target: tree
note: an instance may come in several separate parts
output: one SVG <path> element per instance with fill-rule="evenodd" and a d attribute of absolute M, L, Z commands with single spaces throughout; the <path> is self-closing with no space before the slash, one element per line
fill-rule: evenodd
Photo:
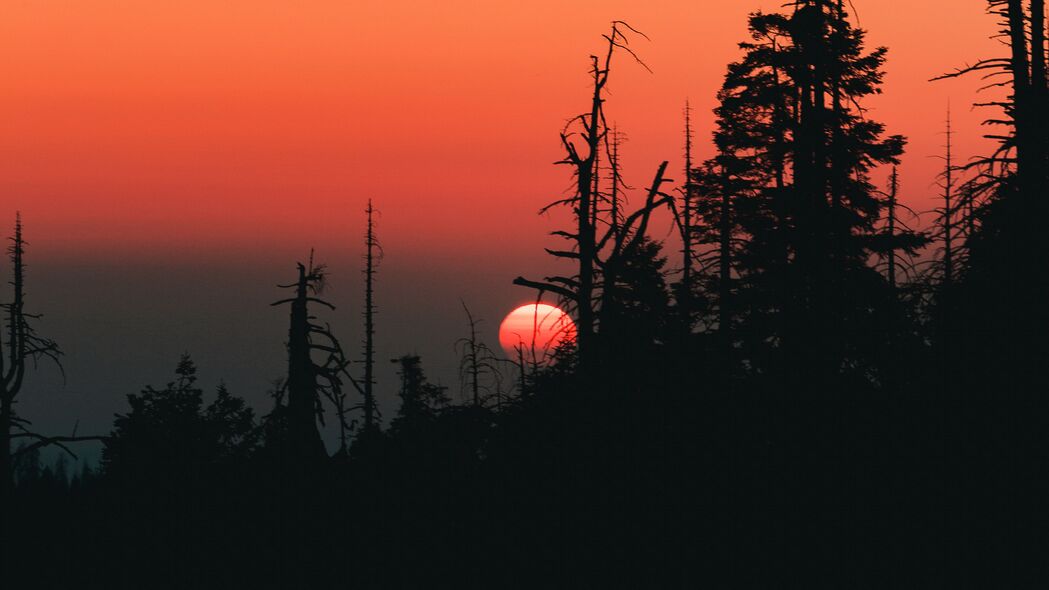
<path fill-rule="evenodd" d="M 647 69 L 629 47 L 627 32 L 641 34 L 623 21 L 613 21 L 610 33 L 603 36 L 608 44 L 603 59 L 591 55 L 592 92 L 589 111 L 572 118 L 561 132 L 560 137 L 566 156 L 560 163 L 572 166 L 575 185 L 573 194 L 544 208 L 544 212 L 558 205 L 571 208 L 575 222 L 574 231 L 557 231 L 553 234 L 568 241 L 574 246 L 569 250 L 547 250 L 552 256 L 576 262 L 577 272 L 572 276 L 551 276 L 540 282 L 517 277 L 515 284 L 557 294 L 565 299 L 575 313 L 580 361 L 584 367 L 588 367 L 592 358 L 592 342 L 597 331 L 597 316 L 595 307 L 596 285 L 601 241 L 597 235 L 601 204 L 608 205 L 606 196 L 595 190 L 599 154 L 603 147 L 607 150 L 608 132 L 604 108 L 604 96 L 610 76 L 613 57 L 617 49 L 626 52 Z M 577 134 L 585 146 L 585 151 L 581 151 L 573 140 Z M 615 235 L 617 224 L 611 223 L 609 233 Z M 617 206 L 612 206 L 613 217 L 618 217 Z M 613 176 L 619 165 L 617 161 L 613 169 Z M 579 125 L 579 131 L 573 130 L 573 125 Z"/>
<path fill-rule="evenodd" d="M 877 326 L 871 311 L 885 302 L 885 279 L 867 264 L 870 257 L 904 245 L 914 237 L 897 233 L 891 242 L 878 238 L 876 226 L 886 204 L 869 181 L 870 170 L 879 165 L 896 163 L 905 143 L 901 136 L 884 137 L 884 126 L 868 117 L 861 105 L 863 98 L 880 92 L 886 49 L 864 50 L 865 31 L 853 28 L 842 4 L 821 0 L 799 1 L 792 14 L 753 14 L 750 19 L 751 42 L 741 44 L 745 57 L 730 66 L 720 93 L 715 138 L 719 156 L 705 165 L 707 191 L 721 197 L 720 284 L 728 283 L 725 269 L 735 253 L 735 271 L 740 275 L 738 320 L 751 341 L 745 345 L 754 351 L 770 344 L 779 352 L 778 369 L 800 379 L 799 367 L 808 367 L 818 382 L 834 378 L 843 368 L 863 365 L 862 351 Z M 736 224 L 743 239 L 734 253 L 732 237 Z M 736 206 L 723 204 L 730 197 Z M 724 219 L 734 211 L 737 219 Z"/>
<path fill-rule="evenodd" d="M 460 380 L 470 395 L 471 404 L 475 407 L 482 407 L 490 397 L 495 396 L 497 407 L 501 405 L 501 387 L 502 376 L 497 366 L 504 359 L 499 359 L 489 347 L 478 338 L 477 331 L 478 322 L 473 316 L 465 302 L 461 302 L 468 319 L 469 335 L 456 341 L 460 356 Z"/>
<path fill-rule="evenodd" d="M 945 166 L 940 178 L 940 185 L 943 191 L 943 207 L 937 210 L 938 218 L 937 223 L 942 243 L 942 273 L 941 277 L 942 285 L 944 291 L 950 290 L 956 275 L 956 267 L 955 218 L 957 214 L 954 189 L 956 168 L 954 164 L 953 153 L 953 132 L 951 122 L 950 110 L 948 110 L 945 135 L 946 139 L 944 161 Z"/>
<path fill-rule="evenodd" d="M 375 332 L 374 323 L 375 310 L 374 299 L 374 280 L 377 266 L 384 254 L 376 236 L 373 216 L 374 210 L 369 198 L 367 212 L 365 268 L 363 272 L 365 276 L 365 308 L 363 313 L 365 321 L 364 358 L 363 400 L 364 420 L 364 431 L 370 433 L 377 429 L 377 409 L 373 392 L 374 382 L 374 336 Z"/>
<path fill-rule="evenodd" d="M 686 333 L 691 333 L 693 326 L 693 301 L 694 297 L 693 270 L 695 253 L 693 243 L 697 231 L 694 227 L 695 183 L 693 177 L 693 136 L 691 120 L 691 108 L 687 100 L 684 109 L 684 185 L 681 190 L 680 217 L 679 226 L 682 242 L 682 264 L 681 277 L 677 301 L 681 316 L 682 326 Z"/>
<path fill-rule="evenodd" d="M 139 393 L 127 395 L 129 411 L 116 417 L 113 430 L 105 442 L 102 457 L 102 468 L 105 475 L 115 481 L 160 487 L 205 481 L 227 467 L 244 461 L 254 449 L 257 441 L 254 412 L 242 399 L 232 395 L 223 384 L 218 387 L 215 399 L 205 407 L 202 388 L 197 385 L 197 368 L 188 354 L 182 354 L 175 372 L 175 379 L 160 389 L 148 386 Z"/>
<path fill-rule="evenodd" d="M 345 387 L 347 382 L 360 392 L 365 392 L 347 371 L 349 364 L 339 341 L 332 332 L 330 325 L 317 323 L 317 318 L 308 310 L 311 303 L 335 310 L 333 305 L 317 297 L 323 290 L 326 282 L 326 266 L 314 265 L 312 251 L 308 266 L 298 263 L 298 281 L 280 287 L 294 290 L 294 297 L 275 302 L 274 306 L 286 304 L 290 305 L 290 321 L 288 344 L 288 373 L 284 386 L 287 392 L 287 404 L 270 415 L 284 425 L 284 451 L 291 459 L 309 462 L 327 456 L 319 434 L 318 420 L 323 421 L 322 398 L 326 398 L 335 406 L 340 432 L 340 451 L 345 451 L 349 427 L 345 402 Z M 323 362 L 314 358 L 314 353 L 322 354 Z"/>
<path fill-rule="evenodd" d="M 14 231 L 8 251 L 12 273 L 10 284 L 12 288 L 12 300 L 2 305 L 4 330 L 0 330 L 0 519 L 4 519 L 1 512 L 10 508 L 8 500 L 14 484 L 14 462 L 21 454 L 32 453 L 45 446 L 56 445 L 72 455 L 65 443 L 103 439 L 97 436 L 77 436 L 75 432 L 70 436 L 45 436 L 29 430 L 30 421 L 18 415 L 15 406 L 24 384 L 29 361 L 35 363 L 41 359 L 53 361 L 61 371 L 60 359 L 62 352 L 54 341 L 38 334 L 32 324 L 42 316 L 26 312 L 25 247 L 21 215 L 17 213 Z M 14 440 L 33 441 L 21 446 L 12 454 L 11 445 Z"/>
<path fill-rule="evenodd" d="M 398 395 L 401 401 L 397 416 L 391 426 L 394 431 L 399 431 L 436 418 L 440 411 L 448 406 L 450 402 L 446 392 L 446 388 L 428 382 L 421 366 L 421 358 L 416 355 L 406 355 L 391 361 L 399 366 L 398 374 L 401 380 L 401 385 Z"/>
<path fill-rule="evenodd" d="M 1000 32 L 1009 55 L 983 59 L 935 79 L 945 79 L 976 73 L 991 81 L 984 89 L 1000 89 L 1008 94 L 1003 98 L 995 97 L 976 106 L 996 108 L 1002 115 L 991 115 L 984 124 L 1003 130 L 985 135 L 999 144 L 993 154 L 975 159 L 963 168 L 979 172 L 966 187 L 967 208 L 973 209 L 967 225 L 966 266 L 958 278 L 964 283 L 958 304 L 967 308 L 959 322 L 977 323 L 985 334 L 996 334 L 997 345 L 984 339 L 991 349 L 1000 350 L 1003 343 L 1021 340 L 1042 343 L 1041 335 L 1049 328 L 1049 315 L 1043 303 L 1049 294 L 1049 278 L 1046 273 L 1030 271 L 1040 267 L 1049 253 L 1042 237 L 1044 220 L 1049 214 L 1049 202 L 1042 193 L 1049 184 L 1049 88 L 1046 72 L 1046 25 L 1044 0 L 988 0 L 988 12 L 999 18 Z M 1012 357 L 1021 371 L 1043 357 L 1048 348 L 1041 344 L 1026 348 L 1023 357 Z"/>

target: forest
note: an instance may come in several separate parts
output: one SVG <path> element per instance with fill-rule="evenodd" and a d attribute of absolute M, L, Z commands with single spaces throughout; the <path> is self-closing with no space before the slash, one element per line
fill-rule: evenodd
<path fill-rule="evenodd" d="M 273 307 L 288 318 L 287 361 L 267 407 L 253 407 L 226 386 L 204 390 L 191 355 L 171 360 L 175 373 L 128 395 L 107 433 L 39 433 L 17 402 L 35 370 L 60 371 L 63 352 L 32 305 L 32 220 L 19 217 L 11 237 L 0 341 L 0 587 L 26 580 L 36 587 L 532 587 L 1042 587 L 1049 579 L 1049 390 L 1042 363 L 1049 357 L 1049 276 L 1045 221 L 1049 216 L 1049 91 L 1044 0 L 988 0 L 1002 52 L 968 65 L 944 63 L 942 77 L 985 78 L 992 99 L 971 97 L 988 114 L 984 131 L 996 150 L 970 161 L 951 154 L 949 121 L 936 209 L 919 218 L 900 200 L 897 171 L 907 141 L 870 116 L 863 101 L 881 93 L 888 48 L 871 47 L 844 0 L 796 0 L 778 12 L 753 13 L 739 58 L 724 69 L 709 146 L 691 132 L 697 113 L 685 108 L 682 145 L 666 146 L 668 160 L 651 172 L 641 200 L 627 200 L 618 155 L 621 135 L 605 112 L 615 106 L 608 87 L 619 68 L 646 67 L 633 23 L 612 21 L 589 58 L 588 103 L 565 107 L 570 119 L 558 130 L 569 194 L 548 206 L 572 221 L 551 235 L 550 276 L 513 278 L 527 296 L 557 301 L 575 320 L 575 337 L 540 361 L 506 357 L 479 336 L 471 313 L 459 347 L 467 396 L 460 402 L 426 376 L 424 359 L 410 354 L 397 358 L 399 408 L 384 417 L 376 405 L 375 353 L 376 263 L 384 255 L 368 203 L 362 279 L 363 342 L 341 342 L 327 320 L 326 265 L 310 256 L 274 282 Z M 71 468 L 83 444 L 103 445 L 100 464 Z M 674 236 L 656 236 L 650 227 L 654 218 L 673 219 Z M 684 170 L 668 169 L 684 146 Z M 885 187 L 871 179 L 888 172 Z"/>

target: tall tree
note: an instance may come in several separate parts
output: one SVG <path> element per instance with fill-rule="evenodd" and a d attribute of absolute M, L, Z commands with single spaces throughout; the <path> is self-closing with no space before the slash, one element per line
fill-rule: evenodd
<path fill-rule="evenodd" d="M 940 77 L 949 78 L 975 73 L 990 81 L 984 89 L 1003 94 L 976 104 L 997 111 L 984 122 L 994 130 L 984 136 L 998 143 L 993 153 L 973 160 L 962 168 L 978 172 L 965 187 L 967 213 L 963 268 L 955 267 L 952 324 L 947 326 L 966 355 L 989 359 L 985 366 L 1001 367 L 1013 383 L 1031 383 L 1033 387 L 1041 387 L 1042 373 L 1036 370 L 1049 351 L 1044 335 L 1049 328 L 1049 312 L 1044 303 L 1049 296 L 1049 274 L 1039 271 L 1049 253 L 1044 238 L 1044 220 L 1049 217 L 1049 199 L 1045 198 L 1045 187 L 1049 185 L 1049 88 L 1046 77 L 1046 24 L 1043 0 L 988 0 L 988 12 L 997 17 L 1006 53 L 981 60 Z M 1000 380 L 998 372 L 983 371 L 980 364 L 967 363 L 960 367 L 958 379 L 967 384 Z M 1019 342 L 1028 343 L 1018 350 L 1007 352 Z"/>
<path fill-rule="evenodd" d="M 869 181 L 870 170 L 879 165 L 896 163 L 905 143 L 901 136 L 884 136 L 884 125 L 870 119 L 861 106 L 864 98 L 880 92 L 886 49 L 865 50 L 865 32 L 852 26 L 842 3 L 819 0 L 800 0 L 791 14 L 753 14 L 750 19 L 751 42 L 743 43 L 744 58 L 730 65 L 719 96 L 718 123 L 715 139 L 720 155 L 706 165 L 710 183 L 722 199 L 735 197 L 738 211 L 736 222 L 743 237 L 736 258 L 745 308 L 737 312 L 755 344 L 772 343 L 786 356 L 779 366 L 799 378 L 798 367 L 811 367 L 817 378 L 830 377 L 857 363 L 858 335 L 874 321 L 867 311 L 876 305 L 870 285 L 885 281 L 867 261 L 911 237 L 897 234 L 892 244 L 874 237 L 885 203 Z M 733 223 L 722 216 L 724 238 L 730 239 Z"/>
<path fill-rule="evenodd" d="M 374 320 L 376 311 L 374 300 L 374 283 L 377 267 L 383 256 L 382 248 L 375 233 L 374 211 L 370 198 L 366 212 L 367 216 L 365 267 L 363 272 L 365 276 L 364 343 L 364 368 L 363 391 L 364 430 L 370 433 L 377 429 L 377 412 L 374 394 L 374 370 L 375 348 L 374 344 L 375 328 Z"/>
<path fill-rule="evenodd" d="M 652 212 L 659 207 L 673 208 L 673 199 L 662 192 L 666 163 L 662 165 L 657 173 L 645 204 L 635 211 L 619 220 L 619 206 L 609 206 L 608 195 L 596 191 L 594 177 L 600 150 L 609 150 L 608 133 L 604 105 L 613 56 L 619 51 L 626 52 L 647 69 L 629 46 L 628 33 L 642 35 L 622 21 L 613 21 L 610 34 L 604 35 L 607 45 L 604 57 L 591 56 L 592 91 L 589 111 L 573 118 L 561 133 L 561 141 L 567 155 L 560 163 L 572 166 L 575 183 L 573 194 L 546 207 L 543 211 L 558 206 L 568 206 L 572 211 L 575 223 L 574 231 L 554 231 L 554 235 L 569 241 L 573 248 L 565 250 L 546 249 L 548 253 L 558 258 L 572 260 L 576 266 L 576 273 L 571 276 L 550 276 L 539 282 L 517 277 L 515 284 L 559 295 L 575 313 L 579 366 L 586 372 L 591 371 L 598 357 L 595 344 L 600 326 L 601 304 L 608 301 L 611 294 L 602 294 L 602 289 L 619 282 L 618 272 L 626 268 L 623 263 L 629 257 L 639 252 Z M 579 149 L 573 139 L 578 134 L 585 146 L 585 152 Z M 617 175 L 618 156 L 612 172 Z M 600 233 L 598 225 L 605 225 L 606 231 Z M 613 217 L 613 223 L 601 215 Z"/>
<path fill-rule="evenodd" d="M 327 455 L 318 428 L 318 420 L 323 420 L 322 400 L 326 398 L 334 403 L 339 422 L 341 450 L 345 450 L 347 430 L 346 409 L 342 401 L 346 381 L 359 391 L 363 390 L 347 371 L 349 365 L 340 343 L 329 326 L 320 324 L 309 308 L 310 304 L 316 304 L 334 310 L 335 306 L 318 297 L 326 285 L 326 269 L 324 265 L 314 265 L 312 251 L 308 265 L 298 264 L 298 279 L 293 283 L 279 287 L 293 290 L 293 297 L 274 302 L 274 306 L 286 304 L 290 305 L 290 319 L 288 343 L 288 374 L 284 384 L 287 394 L 286 407 L 277 409 L 284 419 L 284 452 L 290 460 L 312 461 Z M 314 355 L 322 355 L 323 361 L 317 359 Z"/>
<path fill-rule="evenodd" d="M 559 163 L 572 166 L 575 183 L 574 195 L 550 204 L 544 210 L 563 205 L 571 208 L 575 221 L 574 232 L 558 231 L 553 234 L 568 240 L 575 246 L 572 250 L 547 250 L 554 256 L 575 261 L 578 270 L 573 277 L 551 276 L 542 282 L 530 281 L 520 277 L 515 280 L 516 284 L 558 294 L 571 304 L 576 316 L 577 337 L 581 364 L 588 367 L 592 358 L 592 341 L 596 332 L 597 324 L 594 302 L 597 259 L 599 249 L 596 216 L 600 195 L 594 192 L 599 154 L 607 139 L 608 131 L 604 110 L 605 94 L 611 71 L 612 61 L 617 49 L 626 52 L 643 64 L 629 47 L 627 32 L 641 34 L 622 21 L 613 21 L 610 33 L 603 36 L 608 44 L 603 58 L 591 55 L 591 74 L 592 86 L 589 111 L 572 118 L 559 135 L 566 155 Z M 577 134 L 586 148 L 581 152 L 574 140 Z M 572 129 L 577 123 L 579 130 Z"/>
<path fill-rule="evenodd" d="M 897 203 L 899 186 L 898 171 L 896 166 L 893 166 L 890 178 L 890 189 L 888 197 L 887 222 L 887 229 L 889 241 L 895 239 L 897 224 Z M 895 248 L 890 248 L 887 254 L 887 275 L 890 289 L 895 292 L 897 285 L 897 280 L 898 276 L 896 263 L 897 257 Z"/>
<path fill-rule="evenodd" d="M 686 99 L 684 110 L 684 185 L 681 191 L 680 220 L 680 226 L 682 242 L 682 266 L 680 291 L 678 295 L 678 305 L 680 309 L 683 327 L 689 334 L 692 330 L 692 301 L 694 293 L 693 276 L 694 256 L 693 243 L 695 230 L 694 225 L 695 184 L 693 180 L 693 134 L 691 120 L 691 108 L 689 103 Z"/>
<path fill-rule="evenodd" d="M 71 436 L 45 436 L 29 430 L 31 423 L 16 412 L 15 407 L 25 381 L 28 363 L 47 358 L 56 363 L 60 369 L 61 350 L 53 340 L 38 335 L 32 323 L 41 317 L 26 310 L 25 247 L 21 215 L 17 213 L 13 237 L 7 250 L 11 266 L 11 301 L 2 304 L 4 330 L 0 330 L 0 520 L 6 520 L 4 512 L 11 508 L 8 499 L 12 490 L 14 458 L 19 454 L 32 453 L 44 446 L 57 445 L 71 453 L 64 443 L 86 440 L 102 440 L 101 436 L 78 437 L 75 433 Z M 20 446 L 13 456 L 11 446 L 16 439 L 33 441 Z"/>
<path fill-rule="evenodd" d="M 955 278 L 954 217 L 956 212 L 954 206 L 954 179 L 955 169 L 952 152 L 953 144 L 953 134 L 950 110 L 948 110 L 945 135 L 946 140 L 944 160 L 945 166 L 943 173 L 941 174 L 943 194 L 943 208 L 939 211 L 940 232 L 942 232 L 943 254 L 942 282 L 945 288 L 949 289 Z"/>
<path fill-rule="evenodd" d="M 978 190 L 985 192 L 996 192 L 999 199 L 1016 201 L 1016 212 L 1009 217 L 1017 221 L 1030 218 L 1032 213 L 1044 213 L 1038 208 L 1049 208 L 1044 199 L 1035 198 L 1049 177 L 1049 115 L 1046 108 L 1049 91 L 1046 70 L 1046 25 L 1044 0 L 1032 0 L 1025 6 L 1024 0 L 987 0 L 988 11 L 999 18 L 1002 36 L 1009 51 L 1008 55 L 983 59 L 935 79 L 953 78 L 976 72 L 983 74 L 985 79 L 996 79 L 1004 76 L 1005 80 L 991 83 L 985 88 L 1007 88 L 1011 93 L 1003 100 L 994 100 L 976 104 L 980 106 L 1001 108 L 1006 118 L 992 117 L 985 122 L 990 125 L 1005 128 L 1005 132 L 988 134 L 988 138 L 997 140 L 1000 146 L 992 155 L 975 160 L 969 166 L 985 169 Z"/>

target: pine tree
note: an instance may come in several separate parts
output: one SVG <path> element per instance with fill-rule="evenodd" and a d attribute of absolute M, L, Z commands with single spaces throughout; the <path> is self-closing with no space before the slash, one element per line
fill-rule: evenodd
<path fill-rule="evenodd" d="M 416 426 L 421 423 L 435 419 L 439 413 L 451 403 L 445 388 L 428 382 L 421 365 L 421 358 L 416 355 L 406 355 L 392 361 L 399 366 L 398 373 L 401 380 L 401 385 L 398 395 L 401 401 L 397 416 L 391 426 L 392 430 L 399 431 Z"/>
<path fill-rule="evenodd" d="M 751 42 L 743 43 L 744 57 L 730 66 L 720 93 L 715 141 L 719 155 L 705 165 L 707 194 L 721 200 L 719 257 L 723 270 L 718 278 L 724 299 L 732 257 L 741 282 L 737 315 L 754 351 L 771 342 L 784 356 L 777 364 L 795 377 L 800 366 L 814 370 L 817 381 L 832 377 L 844 368 L 862 363 L 855 348 L 874 326 L 870 312 L 883 298 L 869 286 L 886 283 L 867 261 L 914 238 L 898 232 L 891 243 L 874 237 L 885 203 L 868 179 L 874 166 L 896 163 L 905 143 L 901 136 L 884 137 L 884 125 L 870 119 L 860 105 L 865 97 L 880 92 L 886 49 L 864 50 L 865 31 L 853 28 L 841 3 L 811 0 L 798 2 L 793 14 L 753 14 L 750 20 Z M 733 235 L 738 231 L 742 238 L 737 252 L 733 252 Z M 718 318 L 728 327 L 731 317 Z"/>

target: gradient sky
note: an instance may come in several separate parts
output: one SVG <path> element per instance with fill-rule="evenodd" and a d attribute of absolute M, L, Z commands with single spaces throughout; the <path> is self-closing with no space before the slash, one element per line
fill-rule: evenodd
<path fill-rule="evenodd" d="M 634 45 L 654 73 L 621 59 L 611 77 L 608 114 L 630 138 L 622 151 L 627 182 L 644 187 L 662 159 L 681 169 L 682 103 L 692 100 L 699 155 L 708 155 L 714 96 L 727 63 L 737 56 L 749 11 L 778 9 L 783 0 L 530 2 L 261 0 L 10 0 L 0 22 L 0 224 L 22 209 L 28 229 L 31 307 L 46 314 L 44 329 L 67 349 L 68 383 L 45 374 L 30 383 L 21 411 L 51 432 L 68 431 L 79 417 L 82 431 L 108 431 L 112 413 L 126 408 L 122 397 L 148 383 L 163 383 L 183 350 L 193 352 L 208 387 L 222 378 L 258 407 L 266 407 L 265 388 L 282 370 L 285 316 L 267 305 L 281 295 L 272 285 L 293 279 L 294 265 L 313 246 L 334 271 L 328 297 L 340 307 L 331 319 L 348 346 L 359 340 L 360 264 L 365 201 L 371 197 L 382 212 L 378 230 L 387 254 L 379 276 L 379 359 L 419 352 L 429 373 L 458 392 L 453 343 L 466 331 L 460 297 L 485 321 L 485 337 L 494 346 L 501 316 L 533 295 L 509 283 L 518 274 L 541 275 L 551 264 L 541 250 L 560 219 L 535 215 L 569 185 L 568 170 L 550 165 L 560 157 L 557 133 L 564 120 L 586 107 L 588 59 L 613 18 L 626 20 L 652 38 Z M 871 114 L 911 140 L 901 173 L 905 198 L 915 209 L 931 209 L 947 103 L 954 103 L 957 154 L 967 157 L 987 150 L 978 124 L 983 115 L 970 109 L 979 80 L 927 83 L 928 78 L 998 50 L 984 0 L 854 0 L 861 26 L 870 30 L 870 44 L 890 46 L 886 94 L 868 103 Z M 393 413 L 394 367 L 384 362 L 381 375 L 387 413 Z"/>

